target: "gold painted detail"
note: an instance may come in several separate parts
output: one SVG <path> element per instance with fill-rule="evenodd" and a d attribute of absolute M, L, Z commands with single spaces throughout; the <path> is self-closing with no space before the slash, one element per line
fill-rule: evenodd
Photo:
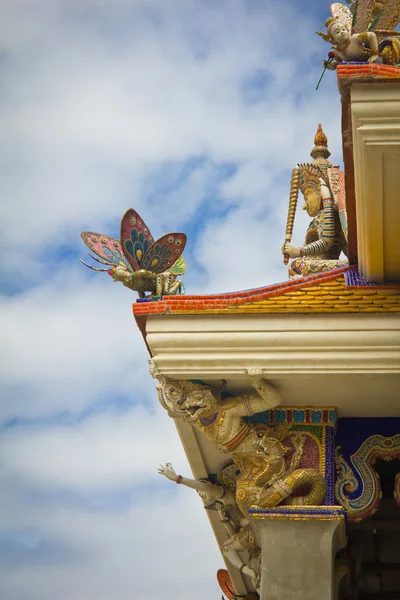
<path fill-rule="evenodd" d="M 263 379 L 261 369 L 249 369 L 248 374 L 252 387 L 258 394 L 226 398 L 222 398 L 221 392 L 203 384 L 187 381 L 172 381 L 161 375 L 153 361 L 149 361 L 151 374 L 159 381 L 157 388 L 161 404 L 170 413 L 203 432 L 219 451 L 232 454 L 233 461 L 239 471 L 236 483 L 236 501 L 242 514 L 246 515 L 251 506 L 272 507 L 282 503 L 293 505 L 316 505 L 322 503 L 326 492 L 326 483 L 324 477 L 317 468 L 299 468 L 307 436 L 300 432 L 294 432 L 291 436 L 291 448 L 282 443 L 291 427 L 291 423 L 282 423 L 271 426 L 264 424 L 254 425 L 243 418 L 277 407 L 280 402 L 279 393 Z M 290 464 L 286 465 L 285 456 L 290 450 L 293 452 L 290 459 Z M 306 488 L 306 492 L 302 493 L 301 488 Z M 297 491 L 299 495 L 293 496 Z"/>
<path fill-rule="evenodd" d="M 344 276 L 340 275 L 338 279 L 307 287 L 307 284 L 297 290 L 240 305 L 233 305 L 219 309 L 215 307 L 192 310 L 171 310 L 176 314 L 203 314 L 208 313 L 212 314 L 231 313 L 302 313 L 316 313 L 327 312 L 336 313 L 341 312 L 352 313 L 375 312 L 400 312 L 400 290 L 364 289 L 357 290 L 353 289 L 346 289 Z"/>

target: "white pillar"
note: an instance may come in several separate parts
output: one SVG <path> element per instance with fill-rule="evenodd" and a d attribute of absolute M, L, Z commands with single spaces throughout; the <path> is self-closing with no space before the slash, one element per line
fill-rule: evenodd
<path fill-rule="evenodd" d="M 388 282 L 400 279 L 400 255 L 398 247 L 398 225 L 400 218 L 400 82 L 394 79 L 389 83 L 381 80 L 367 83 L 356 83 L 351 86 L 351 107 L 356 203 L 358 252 L 358 266 L 361 273 L 366 279 L 378 282 Z"/>
<path fill-rule="evenodd" d="M 345 521 L 345 513 L 342 507 L 324 506 L 309 507 L 295 506 L 284 506 L 271 509 L 251 509 L 249 513 L 258 543 L 261 548 L 261 573 L 260 600 L 336 600 L 335 570 L 335 556 L 338 550 L 346 546 Z"/>

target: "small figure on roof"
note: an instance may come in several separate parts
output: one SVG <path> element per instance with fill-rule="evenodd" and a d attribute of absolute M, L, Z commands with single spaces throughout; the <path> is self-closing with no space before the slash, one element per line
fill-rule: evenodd
<path fill-rule="evenodd" d="M 341 3 L 333 3 L 330 8 L 332 16 L 325 23 L 327 33 L 317 32 L 324 40 L 332 43 L 332 50 L 329 54 L 329 59 L 323 62 L 323 67 L 332 70 L 336 69 L 337 65 L 342 62 L 382 62 L 386 64 L 395 65 L 400 62 L 400 42 L 397 37 L 400 33 L 394 30 L 400 20 L 400 0 L 387 0 L 379 2 L 372 0 L 357 0 L 351 5 L 351 10 Z"/>
<path fill-rule="evenodd" d="M 311 152 L 313 162 L 300 164 L 293 170 L 289 202 L 289 207 L 285 241 L 282 247 L 282 252 L 284 256 L 284 264 L 288 263 L 289 258 L 294 258 L 289 268 L 289 278 L 295 278 L 315 273 L 327 271 L 347 265 L 348 261 L 339 257 L 342 252 L 347 256 L 347 221 L 345 201 L 344 174 L 328 160 L 330 153 L 327 146 L 327 138 L 319 123 L 314 142 L 315 146 Z M 306 232 L 305 243 L 302 247 L 297 247 L 291 244 L 291 239 L 299 189 L 303 193 L 305 201 L 303 207 L 313 219 Z"/>
<path fill-rule="evenodd" d="M 86 231 L 80 234 L 85 243 L 100 259 L 88 254 L 96 261 L 108 267 L 106 268 L 95 268 L 80 260 L 86 266 L 93 270 L 107 272 L 112 278 L 132 290 L 138 292 L 140 298 L 146 298 L 146 292 L 153 296 L 184 294 L 183 284 L 176 276 L 185 274 L 186 264 L 182 255 L 186 242 L 186 235 L 182 233 L 169 233 L 154 241 L 149 229 L 136 211 L 132 208 L 127 210 L 122 219 L 120 241 L 105 235 Z"/>

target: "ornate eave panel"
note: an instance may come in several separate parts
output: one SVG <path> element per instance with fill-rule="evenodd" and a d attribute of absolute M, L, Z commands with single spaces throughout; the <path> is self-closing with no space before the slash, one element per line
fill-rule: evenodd
<path fill-rule="evenodd" d="M 283 404 L 300 406 L 330 404 L 337 406 L 339 416 L 397 416 L 400 412 L 397 398 L 400 381 L 400 314 L 371 313 L 367 314 L 284 314 L 162 315 L 148 316 L 145 331 L 148 347 L 161 373 L 172 378 L 209 380 L 226 379 L 232 392 L 242 392 L 248 387 L 245 369 L 251 367 L 263 368 L 266 377 L 278 388 L 283 398 Z"/>

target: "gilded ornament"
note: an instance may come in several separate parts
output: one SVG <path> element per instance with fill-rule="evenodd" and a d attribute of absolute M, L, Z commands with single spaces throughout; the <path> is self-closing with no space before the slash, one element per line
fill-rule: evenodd
<path fill-rule="evenodd" d="M 161 405 L 168 410 L 170 415 L 184 420 L 204 433 L 220 452 L 231 454 L 235 465 L 240 471 L 236 481 L 236 501 L 243 515 L 247 514 L 248 509 L 252 506 L 269 507 L 282 503 L 304 505 L 322 503 L 326 492 L 325 479 L 317 469 L 299 467 L 305 440 L 304 436 L 297 434 L 292 437 L 292 449 L 294 450 L 289 467 L 286 466 L 285 456 L 289 449 L 282 444 L 282 440 L 287 434 L 290 425 L 286 423 L 272 427 L 261 424 L 255 425 L 243 418 L 277 407 L 280 402 L 280 397 L 276 390 L 266 382 L 260 369 L 248 369 L 247 372 L 251 385 L 258 394 L 234 397 L 222 398 L 219 390 L 192 381 L 172 381 L 160 374 L 153 360 L 150 360 L 150 372 L 159 382 L 157 389 Z M 305 494 L 300 492 L 305 485 L 309 491 Z M 299 491 L 299 495 L 292 496 Z"/>
<path fill-rule="evenodd" d="M 373 466 L 377 458 L 388 460 L 400 458 L 400 434 L 390 437 L 377 434 L 369 437 L 364 441 L 355 453 L 351 455 L 349 463 L 342 455 L 340 446 L 336 447 L 335 459 L 338 477 L 335 488 L 336 497 L 339 503 L 346 509 L 349 520 L 359 521 L 372 515 L 378 508 L 381 496 L 380 479 Z M 399 505 L 398 499 L 400 490 L 399 486 L 400 478 L 398 477 L 394 484 L 394 496 Z"/>

